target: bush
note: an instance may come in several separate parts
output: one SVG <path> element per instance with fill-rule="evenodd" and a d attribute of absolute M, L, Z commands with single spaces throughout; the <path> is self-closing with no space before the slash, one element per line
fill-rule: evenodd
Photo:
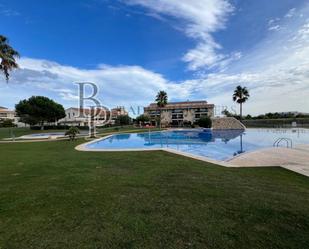
<path fill-rule="evenodd" d="M 73 126 L 65 133 L 66 136 L 70 136 L 69 137 L 71 141 L 75 140 L 75 139 L 77 135 L 78 134 L 80 133 L 78 128 Z"/>
<path fill-rule="evenodd" d="M 211 128 L 212 126 L 212 122 L 211 118 L 207 116 L 204 116 L 200 118 L 197 123 L 200 127 L 207 128 Z"/>
<path fill-rule="evenodd" d="M 10 119 L 6 119 L 4 120 L 0 123 L 0 127 L 16 127 L 16 125 L 12 122 L 14 121 Z"/>
<path fill-rule="evenodd" d="M 149 116 L 143 114 L 137 117 L 136 118 L 135 120 L 137 124 L 143 123 L 142 124 L 146 122 L 149 122 L 150 120 Z"/>
<path fill-rule="evenodd" d="M 115 121 L 116 125 L 124 126 L 125 125 L 129 125 L 130 123 L 130 117 L 127 115 L 120 115 L 120 117 L 119 115 Z"/>

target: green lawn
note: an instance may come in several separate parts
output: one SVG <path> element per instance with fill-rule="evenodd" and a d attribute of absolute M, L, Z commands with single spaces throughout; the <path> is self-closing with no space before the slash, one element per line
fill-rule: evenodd
<path fill-rule="evenodd" d="M 163 152 L 126 152 L 120 153 L 78 152 L 73 149 L 79 142 L 60 141 L 55 142 L 0 144 L 0 249 L 59 248 L 63 249 L 118 248 L 238 248 L 253 249 L 251 248 L 309 248 L 309 178 L 278 168 L 254 168 L 234 169 L 221 167 Z"/>
<path fill-rule="evenodd" d="M 13 133 L 16 138 L 25 135 L 37 133 L 44 133 L 59 132 L 63 132 L 66 130 L 59 130 L 61 129 L 55 130 L 32 130 L 29 128 L 19 128 L 15 127 L 13 128 L 0 128 L 0 140 L 7 138 L 11 138 Z M 149 129 L 142 128 L 138 128 L 131 126 L 124 126 L 122 127 L 110 127 L 98 128 L 97 131 L 99 135 L 103 135 L 108 133 L 121 132 L 128 132 L 132 131 L 137 132 L 147 132 L 148 130 Z M 149 130 L 153 131 L 160 130 L 157 128 L 152 128 Z M 79 130 L 83 133 L 89 131 L 87 130 Z"/>

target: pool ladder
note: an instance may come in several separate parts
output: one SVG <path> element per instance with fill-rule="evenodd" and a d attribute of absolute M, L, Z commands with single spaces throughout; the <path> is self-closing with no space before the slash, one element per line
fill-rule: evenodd
<path fill-rule="evenodd" d="M 274 142 L 273 147 L 279 147 L 280 143 L 282 142 L 286 142 L 286 146 L 287 148 L 291 148 L 293 147 L 293 143 L 292 139 L 288 138 L 279 138 Z"/>

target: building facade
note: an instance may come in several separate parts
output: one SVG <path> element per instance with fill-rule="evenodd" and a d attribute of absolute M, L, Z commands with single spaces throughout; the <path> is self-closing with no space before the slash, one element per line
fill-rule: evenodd
<path fill-rule="evenodd" d="M 1 123 L 6 120 L 11 120 L 15 125 L 19 127 L 23 127 L 27 125 L 26 124 L 19 122 L 19 118 L 16 115 L 15 111 L 13 110 L 9 110 L 8 108 L 0 106 L 0 123 Z"/>
<path fill-rule="evenodd" d="M 164 108 L 159 108 L 156 103 L 151 103 L 149 106 L 144 108 L 144 114 L 150 117 L 152 125 L 156 125 L 160 119 L 160 111 L 161 113 L 161 122 L 163 126 L 181 126 L 194 124 L 196 122 L 203 116 L 214 117 L 214 105 L 210 104 L 206 101 L 188 101 L 184 102 L 174 102 L 168 103 Z"/>
<path fill-rule="evenodd" d="M 9 119 L 14 121 L 15 119 L 15 112 L 11 110 L 10 110 L 7 108 L 0 106 L 0 120 L 4 120 Z"/>
<path fill-rule="evenodd" d="M 71 107 L 65 110 L 65 114 L 66 114 L 65 118 L 62 119 L 57 122 L 62 125 L 75 126 L 88 126 L 89 124 L 90 109 L 83 109 Z M 98 126 L 109 123 L 110 124 L 114 124 L 116 119 L 121 115 L 128 115 L 128 112 L 126 111 L 124 107 L 117 107 L 110 110 L 106 108 L 98 108 L 97 107 L 96 112 L 98 112 L 98 115 L 96 119 Z"/>

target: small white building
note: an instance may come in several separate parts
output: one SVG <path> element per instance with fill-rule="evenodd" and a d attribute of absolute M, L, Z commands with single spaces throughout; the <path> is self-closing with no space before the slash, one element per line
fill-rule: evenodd
<path fill-rule="evenodd" d="M 0 106 L 0 122 L 3 122 L 5 120 L 12 120 L 13 123 L 19 127 L 23 127 L 27 125 L 26 124 L 19 122 L 19 118 L 16 115 L 15 111 L 13 110 L 11 110 L 5 107 Z"/>
<path fill-rule="evenodd" d="M 88 126 L 89 124 L 90 109 L 83 109 L 71 107 L 65 110 L 66 117 L 58 121 L 58 124 L 72 126 Z M 106 124 L 107 122 L 113 124 L 116 119 L 121 115 L 128 115 L 128 113 L 125 109 L 124 107 L 117 107 L 110 110 L 106 108 L 99 108 L 95 110 L 100 112 L 97 118 L 98 121 L 103 121 L 98 124 L 102 123 Z"/>
<path fill-rule="evenodd" d="M 7 120 L 5 119 L 15 120 L 15 111 L 11 110 L 8 109 L 8 108 L 0 106 L 0 120 Z"/>

